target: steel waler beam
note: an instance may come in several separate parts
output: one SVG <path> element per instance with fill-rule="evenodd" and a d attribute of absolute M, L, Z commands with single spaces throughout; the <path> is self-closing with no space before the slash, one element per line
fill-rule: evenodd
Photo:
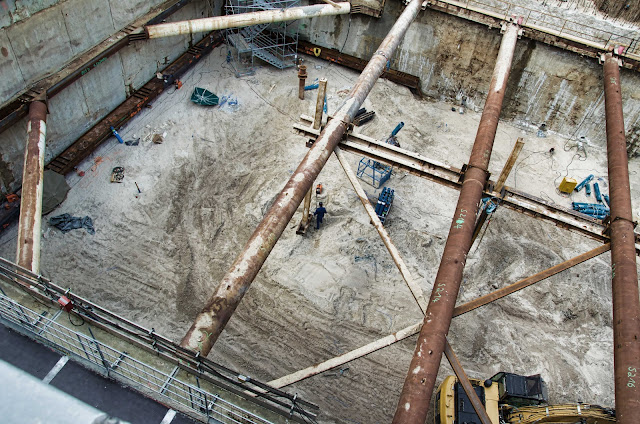
<path fill-rule="evenodd" d="M 635 252 L 629 177 L 622 104 L 619 59 L 608 52 L 604 58 L 604 79 L 608 168 L 611 219 L 610 224 L 613 314 L 615 395 L 616 421 L 621 424 L 636 422 L 640 404 L 640 306 Z"/>
<path fill-rule="evenodd" d="M 506 29 L 504 33 L 490 85 L 488 94 L 464 179 L 452 223 L 423 324 L 399 401 L 393 421 L 396 424 L 423 424 L 426 418 L 438 371 L 446 343 L 446 335 L 450 326 L 466 260 L 471 244 L 475 221 L 483 191 L 488 178 L 488 167 L 508 78 L 518 36 L 520 31 L 518 25 L 511 23 L 505 23 Z"/>
<path fill-rule="evenodd" d="M 207 18 L 145 26 L 145 31 L 149 39 L 186 34 L 198 32 L 206 32 L 231 28 L 237 28 L 266 23 L 281 22 L 323 16 L 332 16 L 350 13 L 351 8 L 349 2 L 341 2 L 334 5 L 324 4 L 319 4 L 307 6 L 294 7 L 286 9 L 277 9 Z"/>
<path fill-rule="evenodd" d="M 29 111 L 29 120 L 27 126 L 27 141 L 25 149 L 25 154 L 22 183 L 21 202 L 19 220 L 16 261 L 18 265 L 29 270 L 35 274 L 39 274 L 40 258 L 40 241 L 42 210 L 43 184 L 47 107 L 43 101 L 35 101 L 30 104 Z"/>
<path fill-rule="evenodd" d="M 258 272 L 291 219 L 297 208 L 319 174 L 329 157 L 344 135 L 348 126 L 385 68 L 388 61 L 393 55 L 409 26 L 421 9 L 422 0 L 412 0 L 399 17 L 357 80 L 348 97 L 314 143 L 273 204 L 218 287 L 181 342 L 181 346 L 200 352 L 204 357 L 208 354 Z"/>

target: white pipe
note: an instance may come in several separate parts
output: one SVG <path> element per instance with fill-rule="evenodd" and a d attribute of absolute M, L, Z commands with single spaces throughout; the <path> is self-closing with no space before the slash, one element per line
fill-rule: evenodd
<path fill-rule="evenodd" d="M 170 36 L 232 28 L 237 28 L 266 23 L 270 23 L 295 20 L 323 16 L 332 16 L 350 13 L 350 2 L 341 2 L 334 5 L 324 4 L 320 4 L 282 9 L 267 10 L 263 11 L 206 18 L 184 21 L 159 24 L 144 27 L 150 39 Z"/>
<path fill-rule="evenodd" d="M 286 386 L 344 364 L 367 355 L 418 333 L 423 323 L 419 322 L 410 326 L 363 346 L 339 356 L 330 359 L 321 363 L 304 369 L 271 381 L 267 384 L 272 387 L 279 388 Z"/>

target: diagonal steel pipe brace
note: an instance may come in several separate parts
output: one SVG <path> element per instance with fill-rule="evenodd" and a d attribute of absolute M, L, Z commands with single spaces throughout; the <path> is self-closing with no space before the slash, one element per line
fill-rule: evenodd
<path fill-rule="evenodd" d="M 634 241 L 634 224 L 632 220 L 632 211 L 621 92 L 619 59 L 608 52 L 604 58 L 604 82 L 608 167 L 611 222 L 610 226 L 611 248 L 614 354 L 615 402 L 617 422 L 621 424 L 637 423 L 640 401 L 640 305 Z"/>
<path fill-rule="evenodd" d="M 422 0 L 412 0 L 399 17 L 359 77 L 349 95 L 322 132 L 289 180 L 227 273 L 214 293 L 196 319 L 181 342 L 181 346 L 199 352 L 204 356 L 208 354 L 276 243 L 303 199 L 344 134 L 347 128 L 377 80 L 385 69 L 387 63 L 394 53 L 411 23 L 420 11 Z"/>
<path fill-rule="evenodd" d="M 43 182 L 45 147 L 47 104 L 40 101 L 35 101 L 30 104 L 29 111 L 29 120 L 26 128 L 28 134 L 24 157 L 21 200 L 18 231 L 16 260 L 18 265 L 28 269 L 35 274 L 39 274 L 43 189 Z"/>
<path fill-rule="evenodd" d="M 419 333 L 422 325 L 422 321 L 341 355 L 269 382 L 270 387 L 280 388 L 321 373 L 328 370 L 362 357 Z M 609 243 L 575 257 L 529 277 L 463 304 L 455 308 L 453 318 L 514 293 L 526 287 L 546 279 L 563 271 L 599 255 L 609 250 Z"/>
<path fill-rule="evenodd" d="M 394 424 L 424 424 L 427 415 L 446 341 L 446 335 L 450 326 L 466 260 L 471 244 L 475 221 L 483 191 L 488 178 L 488 167 L 517 40 L 520 30 L 516 23 L 506 23 L 506 28 L 501 44 L 491 81 L 488 94 L 463 182 L 452 223 L 423 324 L 399 401 L 393 421 Z"/>

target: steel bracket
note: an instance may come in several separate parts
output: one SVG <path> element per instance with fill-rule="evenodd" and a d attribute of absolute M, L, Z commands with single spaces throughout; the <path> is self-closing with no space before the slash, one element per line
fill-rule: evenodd
<path fill-rule="evenodd" d="M 610 215 L 609 217 L 608 215 L 603 221 L 604 228 L 602 232 L 602 234 L 608 237 L 610 237 L 611 229 L 611 225 L 616 221 L 621 220 L 629 222 L 632 224 L 634 229 L 637 227 L 638 223 L 637 221 L 633 221 L 619 216 L 615 217 L 612 222 Z"/>
<path fill-rule="evenodd" d="M 486 181 L 484 189 L 484 191 L 491 192 L 493 191 L 493 184 L 490 180 L 491 173 L 487 170 L 483 169 L 479 167 L 467 164 L 463 164 L 463 165 L 460 171 L 460 175 L 458 181 L 461 184 L 464 180 L 466 173 L 467 170 L 472 167 L 480 170 L 486 174 Z"/>

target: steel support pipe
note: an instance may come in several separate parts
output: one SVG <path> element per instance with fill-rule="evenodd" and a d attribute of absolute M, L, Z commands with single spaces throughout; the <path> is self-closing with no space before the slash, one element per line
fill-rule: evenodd
<path fill-rule="evenodd" d="M 43 189 L 43 183 L 46 125 L 47 105 L 40 101 L 35 101 L 30 104 L 27 128 L 27 141 L 25 149 L 25 155 L 23 172 L 17 248 L 16 261 L 18 265 L 29 270 L 35 274 L 39 274 L 40 258 L 40 243 Z"/>
<path fill-rule="evenodd" d="M 615 397 L 616 421 L 620 424 L 628 424 L 637 422 L 640 405 L 640 308 L 634 237 L 634 225 L 632 221 L 632 211 L 623 115 L 619 66 L 619 59 L 610 53 L 605 55 L 604 66 L 605 102 L 610 208 L 610 219 L 613 316 Z"/>
<path fill-rule="evenodd" d="M 394 424 L 423 424 L 426 418 L 438 371 L 446 343 L 446 338 L 452 318 L 466 260 L 471 244 L 477 214 L 484 187 L 488 178 L 488 167 L 512 61 L 520 28 L 515 23 L 507 23 L 493 73 L 488 94 L 464 179 L 450 230 L 416 347 L 393 420 Z"/>
<path fill-rule="evenodd" d="M 344 103 L 341 105 L 301 162 L 239 255 L 202 311 L 197 317 L 181 343 L 183 347 L 198 351 L 205 357 L 212 347 L 279 238 L 285 229 L 305 195 L 311 187 L 326 162 L 342 138 L 348 126 L 385 68 L 388 61 L 393 55 L 409 26 L 421 9 L 422 0 L 412 0 L 399 17 L 359 77 Z"/>
<path fill-rule="evenodd" d="M 307 76 L 306 69 L 308 68 L 304 65 L 300 65 L 299 68 L 298 74 L 299 82 L 299 99 L 304 101 L 305 83 Z"/>
<path fill-rule="evenodd" d="M 167 23 L 145 26 L 145 31 L 150 39 L 201 32 L 206 32 L 231 28 L 238 28 L 267 23 L 272 23 L 324 16 L 332 16 L 350 13 L 350 2 L 342 2 L 335 5 L 319 4 L 307 6 L 294 7 L 286 9 L 277 9 L 230 15 Z"/>

